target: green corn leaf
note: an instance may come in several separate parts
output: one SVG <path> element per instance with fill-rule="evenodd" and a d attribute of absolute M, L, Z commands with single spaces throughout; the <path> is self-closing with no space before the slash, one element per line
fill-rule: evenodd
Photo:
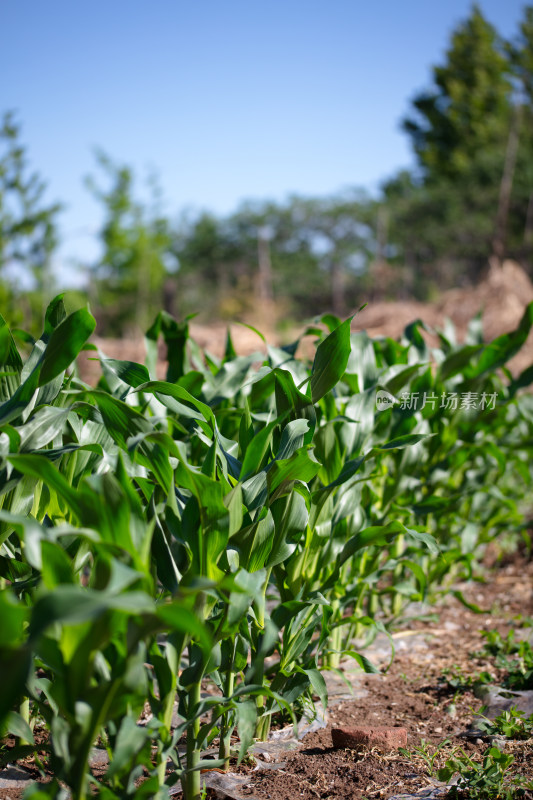
<path fill-rule="evenodd" d="M 57 544 L 43 539 L 41 543 L 42 563 L 41 568 L 42 580 L 47 589 L 52 589 L 61 584 L 70 584 L 74 583 L 74 576 L 71 559 L 69 558 L 64 549 Z"/>
<path fill-rule="evenodd" d="M 485 346 L 477 365 L 465 371 L 466 375 L 470 378 L 476 378 L 491 372 L 507 363 L 520 349 L 526 340 L 533 324 L 533 301 L 526 308 L 517 329 L 513 332 L 500 336 Z"/>
<path fill-rule="evenodd" d="M 350 337 L 350 327 L 353 316 L 334 329 L 319 345 L 316 352 L 313 364 L 311 380 L 311 395 L 313 403 L 317 402 L 338 383 L 345 371 L 347 366 L 351 348 Z"/>
<path fill-rule="evenodd" d="M 49 304 L 45 313 L 45 320 L 43 336 L 42 338 L 47 341 L 55 328 L 57 328 L 65 319 L 67 315 L 63 301 L 64 293 L 61 293 L 54 298 Z"/>
<path fill-rule="evenodd" d="M 0 314 L 0 403 L 4 403 L 12 397 L 16 391 L 20 383 L 20 377 L 23 365 L 22 360 L 16 346 L 15 342 L 4 318 Z"/>
<path fill-rule="evenodd" d="M 408 537 L 422 543 L 433 555 L 440 555 L 440 550 L 434 537 L 430 534 L 417 531 L 411 528 L 405 528 L 406 534 Z"/>
<path fill-rule="evenodd" d="M 249 512 L 254 511 L 264 505 L 268 496 L 268 488 L 267 473 L 263 470 L 242 483 L 242 490 L 244 503 Z"/>
<path fill-rule="evenodd" d="M 229 326 L 227 329 L 225 350 L 224 355 L 224 361 L 230 361 L 236 358 L 237 354 L 235 350 Z"/>
<path fill-rule="evenodd" d="M 241 530 L 232 538 L 231 542 L 239 551 L 241 557 L 240 562 L 241 566 L 249 572 L 256 572 L 262 569 L 266 564 L 274 542 L 274 521 L 269 509 L 265 515 L 251 525 Z"/>
<path fill-rule="evenodd" d="M 331 313 L 326 313 L 321 316 L 320 320 L 328 329 L 331 333 L 335 331 L 341 324 L 341 319 L 337 316 Z M 308 328 L 306 333 L 315 333 L 315 335 L 322 335 L 321 329 L 317 328 Z"/>
<path fill-rule="evenodd" d="M 304 669 L 303 671 L 308 677 L 314 692 L 317 694 L 324 709 L 327 707 L 328 701 L 328 695 L 326 683 L 320 671 L 316 669 Z"/>
<path fill-rule="evenodd" d="M 301 392 L 297 387 L 294 381 L 293 375 L 287 370 L 278 367 L 274 370 L 276 407 L 278 416 L 286 413 L 293 417 L 309 419 L 311 424 L 306 439 L 306 443 L 310 443 L 312 439 L 312 433 L 314 429 L 316 421 L 316 413 L 309 397 Z"/>
<path fill-rule="evenodd" d="M 4 368 L 9 367 L 18 372 L 21 371 L 23 364 L 21 357 L 17 349 L 15 342 L 4 317 L 0 313 L 0 363 Z"/>
<path fill-rule="evenodd" d="M 513 397 L 519 389 L 529 386 L 533 383 L 533 364 L 532 364 L 521 372 L 517 378 L 512 380 L 509 386 L 509 392 L 511 397 Z"/>
<path fill-rule="evenodd" d="M 296 540 L 306 529 L 309 519 L 309 511 L 304 497 L 297 488 L 290 494 L 277 500 L 272 504 L 271 509 L 275 531 L 271 549 L 266 566 L 272 567 L 283 562 L 290 557 L 296 548 Z"/>
<path fill-rule="evenodd" d="M 0 694 L 0 724 L 3 728 L 3 719 L 11 713 L 13 705 L 18 705 L 27 694 L 26 684 L 32 664 L 32 653 L 28 646 L 17 647 L 13 644 L 5 646 L 0 643 L 0 663 L 2 667 L 2 690 Z M 5 612 L 6 608 L 2 606 L 0 600 L 0 611 Z M 5 617 L 2 617 L 3 626 Z"/>
<path fill-rule="evenodd" d="M 427 331 L 428 329 L 425 323 L 422 320 L 418 319 L 407 325 L 404 331 L 404 338 L 415 352 L 414 357 L 417 361 L 426 361 L 427 359 L 428 351 L 426 343 L 420 331 L 422 329 Z"/>
<path fill-rule="evenodd" d="M 363 331 L 351 334 L 350 339 L 351 350 L 346 368 L 346 374 L 357 375 L 357 384 L 360 391 L 367 390 L 374 386 L 379 376 L 379 371 L 376 360 L 376 356 L 372 341 L 366 332 Z"/>
<path fill-rule="evenodd" d="M 154 601 L 146 593 L 138 591 L 115 595 L 83 587 L 61 585 L 39 598 L 33 607 L 29 631 L 30 639 L 36 639 L 41 636 L 48 627 L 56 622 L 65 625 L 74 625 L 95 620 L 110 611 L 115 610 L 131 614 L 147 614 L 155 611 Z"/>
<path fill-rule="evenodd" d="M 284 481 L 298 480 L 307 483 L 311 481 L 319 472 L 321 465 L 313 456 L 312 451 L 302 448 L 287 459 L 277 460 L 272 463 L 267 475 L 270 491 L 274 492 L 277 487 Z"/>
<path fill-rule="evenodd" d="M 47 445 L 63 430 L 71 409 L 70 407 L 62 408 L 48 406 L 39 409 L 31 418 L 31 419 L 18 429 L 21 437 L 21 443 L 20 448 L 21 452 L 28 452 L 34 450 L 39 450 L 43 448 Z"/>
<path fill-rule="evenodd" d="M 323 467 L 320 473 L 320 478 L 324 484 L 330 485 L 341 472 L 343 468 L 343 457 L 341 451 L 341 446 L 337 434 L 337 426 L 332 422 L 320 427 L 317 431 L 314 438 L 315 451 L 319 461 L 322 463 Z"/>
<path fill-rule="evenodd" d="M 12 463 L 15 468 L 26 475 L 31 476 L 46 483 L 56 490 L 67 502 L 70 509 L 78 519 L 82 520 L 82 507 L 79 501 L 77 492 L 71 487 L 69 483 L 49 461 L 43 455 L 33 454 L 21 454 L 19 455 L 10 455 L 8 460 Z"/>
<path fill-rule="evenodd" d="M 122 401 L 98 390 L 93 390 L 91 393 L 95 399 L 98 409 L 101 413 L 104 424 L 108 432 L 119 447 L 127 452 L 129 445 L 129 440 L 140 434 L 150 434 L 155 430 L 149 419 L 133 408 Z"/>
<path fill-rule="evenodd" d="M 427 582 L 427 578 L 426 574 L 420 564 L 410 560 L 402 560 L 401 563 L 412 571 L 419 585 L 421 599 L 423 599 L 426 593 Z"/>
<path fill-rule="evenodd" d="M 421 369 L 421 364 L 414 364 L 407 367 L 402 367 L 399 363 L 392 366 L 390 371 L 394 370 L 394 375 L 387 379 L 385 375 L 379 385 L 383 387 L 386 391 L 395 396 Z M 391 374 L 389 370 L 387 374 Z"/>
<path fill-rule="evenodd" d="M 180 462 L 176 470 L 176 479 L 179 485 L 189 490 L 194 497 L 188 501 L 182 521 L 182 532 L 194 558 L 193 568 L 201 575 L 217 580 L 222 576 L 218 566 L 218 562 L 227 545 L 229 534 L 230 514 L 223 501 L 223 488 L 221 483 L 187 467 L 184 463 Z"/>
<path fill-rule="evenodd" d="M 239 483 L 236 487 L 223 498 L 223 502 L 229 513 L 229 537 L 233 536 L 241 527 L 243 523 L 243 498 L 242 487 Z"/>
<path fill-rule="evenodd" d="M 433 552 L 438 553 L 439 551 L 434 539 L 428 534 L 424 534 L 407 528 L 400 521 L 395 521 L 385 525 L 368 527 L 351 537 L 342 550 L 340 557 L 340 565 L 344 563 L 359 550 L 370 545 L 382 543 L 386 543 L 388 539 L 396 537 L 402 534 L 408 534 L 417 540 L 422 542 Z"/>
<path fill-rule="evenodd" d="M 160 311 L 156 317 L 153 324 L 145 334 L 146 360 L 149 373 L 152 378 L 156 379 L 156 368 L 158 357 L 157 345 L 159 336 L 162 335 L 167 348 L 167 356 L 168 366 L 166 378 L 169 383 L 173 383 L 181 378 L 185 372 L 186 356 L 186 347 L 189 335 L 189 328 L 187 320 L 183 322 L 178 322 L 169 314 L 165 311 Z"/>
<path fill-rule="evenodd" d="M 381 671 L 365 656 L 353 650 L 345 650 L 342 654 L 352 657 L 359 665 L 365 673 L 376 674 Z"/>
<path fill-rule="evenodd" d="M 177 631 L 193 638 L 206 655 L 212 650 L 213 643 L 204 621 L 199 619 L 183 600 L 176 600 L 174 602 L 158 605 L 156 611 L 156 616 L 170 633 Z"/>
<path fill-rule="evenodd" d="M 80 309 L 71 314 L 65 319 L 53 330 L 43 355 L 40 371 L 38 385 L 42 386 L 60 375 L 74 360 L 93 331 L 97 323 L 87 309 Z"/>
<path fill-rule="evenodd" d="M 465 346 L 453 352 L 440 364 L 438 374 L 440 381 L 445 381 L 463 371 L 472 361 L 474 356 L 483 349 L 483 345 L 465 345 Z"/>
<path fill-rule="evenodd" d="M 106 779 L 111 779 L 125 769 L 132 761 L 152 735 L 152 731 L 147 727 L 139 726 L 134 718 L 127 716 L 121 722 L 116 738 L 111 761 L 106 771 Z"/>
<path fill-rule="evenodd" d="M 169 383 L 162 381 L 151 381 L 137 387 L 136 391 L 148 393 L 154 393 L 164 405 L 167 398 L 171 398 L 193 406 L 193 408 L 200 412 L 203 417 L 210 425 L 213 431 L 216 426 L 216 421 L 212 411 L 209 406 L 193 397 L 188 391 L 179 385 Z"/>
<path fill-rule="evenodd" d="M 278 452 L 276 456 L 277 460 L 283 460 L 289 458 L 299 449 L 304 445 L 305 439 L 310 427 L 307 419 L 298 419 L 290 422 L 284 427 L 281 438 Z"/>
<path fill-rule="evenodd" d="M 33 732 L 28 723 L 19 713 L 13 711 L 7 716 L 6 725 L 7 731 L 13 735 L 21 738 L 34 745 L 34 739 Z"/>
<path fill-rule="evenodd" d="M 416 444 L 419 442 L 436 435 L 437 434 L 432 433 L 428 434 L 406 434 L 395 438 L 378 447 L 374 448 L 372 452 L 375 452 L 400 449 Z"/>
<path fill-rule="evenodd" d="M 150 382 L 150 375 L 147 368 L 143 365 L 130 361 L 111 359 L 113 358 L 102 358 L 102 365 L 120 380 L 129 386 L 136 388 L 145 383 Z"/>
<path fill-rule="evenodd" d="M 9 646 L 14 647 L 23 642 L 24 638 L 25 624 L 29 617 L 30 609 L 18 602 L 7 590 L 0 593 L 0 616 L 2 620 L 2 625 L 0 625 L 0 647 Z"/>
<path fill-rule="evenodd" d="M 240 476 L 241 480 L 252 474 L 257 472 L 260 468 L 271 444 L 274 430 L 286 417 L 288 413 L 284 413 L 281 417 L 277 417 L 267 424 L 263 426 L 247 445 L 246 450 L 242 464 Z"/>
<path fill-rule="evenodd" d="M 252 745 L 255 732 L 257 717 L 257 707 L 254 701 L 246 700 L 236 704 L 237 720 L 237 728 L 240 740 L 238 763 L 240 763 L 245 756 L 250 746 Z"/>
<path fill-rule="evenodd" d="M 463 605 L 467 608 L 474 613 L 479 614 L 486 614 L 490 613 L 490 609 L 485 608 L 485 610 L 476 604 L 467 600 L 464 595 L 460 590 L 452 590 L 451 594 Z"/>
<path fill-rule="evenodd" d="M 33 396 L 39 385 L 39 368 L 35 368 L 17 387 L 14 393 L 4 402 L 0 406 L 0 426 L 10 423 L 22 414 L 32 400 Z M 24 373 L 20 373 L 22 378 Z"/>

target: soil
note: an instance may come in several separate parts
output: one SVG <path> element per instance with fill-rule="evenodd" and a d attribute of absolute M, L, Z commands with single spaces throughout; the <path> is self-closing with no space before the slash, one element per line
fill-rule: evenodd
<path fill-rule="evenodd" d="M 445 596 L 442 605 L 409 622 L 393 633 L 397 654 L 388 672 L 375 675 L 354 674 L 351 662 L 343 665 L 347 677 L 356 689 L 356 699 L 343 699 L 329 708 L 326 727 L 309 733 L 302 739 L 299 749 L 272 755 L 261 749 L 229 778 L 238 780 L 233 791 L 209 789 L 208 797 L 246 798 L 250 800 L 358 800 L 409 795 L 424 790 L 437 792 L 432 796 L 446 796 L 448 790 L 436 778 L 436 772 L 458 747 L 479 763 L 492 742 L 469 732 L 482 702 L 470 689 L 452 688 L 446 679 L 446 669 L 466 680 L 489 670 L 498 685 L 505 673 L 495 668 L 493 658 L 473 656 L 486 642 L 481 631 L 498 630 L 504 637 L 509 630 L 530 630 L 533 623 L 533 562 L 525 555 L 517 556 L 487 572 L 486 583 L 474 582 L 458 587 L 469 602 L 477 604 L 484 612 L 475 614 L 450 595 Z M 332 746 L 331 728 L 348 726 L 400 726 L 407 729 L 407 753 L 341 749 Z M 533 742 L 532 738 L 524 741 L 500 740 L 497 745 L 516 758 L 510 772 L 533 781 Z M 0 800 L 21 800 L 23 789 L 0 790 Z M 223 788 L 226 777 L 214 771 L 205 775 L 217 779 Z M 431 757 L 439 749 L 431 770 L 420 751 Z M 18 765 L 33 772 L 36 768 L 30 759 Z M 533 790 L 529 790 L 521 796 L 533 800 Z"/>
<path fill-rule="evenodd" d="M 365 798 L 388 798 L 443 786 L 435 778 L 436 771 L 458 747 L 475 760 L 480 761 L 492 742 L 468 734 L 474 720 L 474 712 L 480 710 L 482 703 L 471 690 L 457 691 L 446 682 L 443 672 L 448 669 L 467 677 L 477 675 L 483 670 L 490 670 L 497 684 L 504 674 L 494 667 L 493 659 L 474 658 L 471 654 L 481 649 L 485 641 L 481 631 L 495 629 L 503 635 L 525 623 L 531 626 L 533 611 L 533 563 L 517 560 L 497 570 L 486 584 L 477 583 L 462 587 L 465 597 L 490 613 L 476 614 L 466 608 L 454 597 L 447 597 L 442 608 L 437 609 L 438 620 L 430 623 L 420 620 L 410 621 L 408 632 L 413 634 L 413 641 L 419 640 L 421 632 L 427 643 L 427 649 L 416 647 L 399 650 L 388 673 L 364 677 L 360 685 L 369 691 L 367 696 L 333 706 L 329 711 L 327 728 L 304 736 L 301 749 L 288 756 L 282 769 L 272 770 L 269 764 L 257 766 L 250 776 L 249 785 L 242 789 L 242 796 L 262 800 L 317 800 L 361 800 Z M 335 749 L 332 744 L 331 729 L 350 726 L 400 726 L 407 729 L 409 757 L 398 752 L 388 753 Z M 505 752 L 515 756 L 512 772 L 533 782 L 533 739 L 522 741 L 505 741 Z M 424 750 L 431 755 L 440 748 L 431 770 L 416 748 Z M 399 640 L 410 641 L 404 631 L 398 633 Z M 523 796 L 533 799 L 533 789 Z M 442 787 L 443 797 L 448 791 Z"/>

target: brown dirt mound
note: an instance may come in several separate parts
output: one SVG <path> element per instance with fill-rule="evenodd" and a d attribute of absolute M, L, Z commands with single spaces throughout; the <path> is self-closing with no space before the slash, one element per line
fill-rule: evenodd
<path fill-rule="evenodd" d="M 389 336 L 396 338 L 400 336 L 407 324 L 419 318 L 431 328 L 442 328 L 447 317 L 456 326 L 458 339 L 463 340 L 469 323 L 478 313 L 482 311 L 483 331 L 486 342 L 514 329 L 518 324 L 528 303 L 533 302 L 533 284 L 523 269 L 515 262 L 507 260 L 501 266 L 494 263 L 489 266 L 485 279 L 475 287 L 449 290 L 434 304 L 412 301 L 390 302 L 379 302 L 368 306 L 353 320 L 359 330 L 364 329 L 372 336 Z M 530 334 L 524 348 L 510 363 L 511 371 L 516 375 L 533 362 L 533 334 Z"/>

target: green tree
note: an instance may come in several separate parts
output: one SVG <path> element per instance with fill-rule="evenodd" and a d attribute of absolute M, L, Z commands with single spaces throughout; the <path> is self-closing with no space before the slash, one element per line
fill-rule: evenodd
<path fill-rule="evenodd" d="M 92 277 L 90 295 L 94 303 L 101 331 L 109 335 L 119 335 L 134 330 L 144 331 L 163 304 L 163 287 L 169 266 L 173 266 L 172 247 L 172 236 L 168 220 L 161 214 L 157 182 L 151 181 L 151 203 L 147 205 L 133 196 L 134 175 L 129 167 L 117 164 L 101 151 L 96 153 L 98 165 L 107 177 L 110 184 L 109 188 L 101 189 L 92 177 L 86 181 L 94 196 L 103 204 L 105 217 L 100 233 L 102 252 L 100 259 L 91 268 Z"/>
<path fill-rule="evenodd" d="M 281 317 L 291 314 L 301 317 L 323 312 L 327 307 L 339 314 L 360 302 L 365 270 L 375 250 L 375 232 L 372 227 L 372 216 L 375 212 L 374 203 L 361 192 L 350 192 L 343 195 L 321 198 L 291 197 L 284 203 L 265 201 L 244 203 L 235 213 L 222 220 L 205 213 L 181 226 L 176 246 L 180 267 L 178 278 L 181 289 L 185 291 L 187 310 L 200 310 L 234 317 L 253 310 L 256 317 L 264 312 L 271 322 L 274 309 Z M 197 308 L 190 308 L 191 297 L 196 299 Z"/>
<path fill-rule="evenodd" d="M 60 203 L 46 204 L 45 199 L 46 185 L 37 172 L 30 171 L 26 147 L 20 142 L 21 129 L 12 112 L 6 112 L 3 118 L 0 129 L 0 288 L 4 307 L 9 315 L 16 310 L 14 322 L 21 323 L 21 305 L 25 306 L 29 318 L 34 311 L 40 317 L 43 305 L 47 302 L 52 291 L 51 260 L 58 243 L 57 226 L 57 217 L 61 209 Z M 27 291 L 23 304 L 14 301 L 19 298 L 23 287 Z"/>
<path fill-rule="evenodd" d="M 357 283 L 369 262 L 374 246 L 375 235 L 370 224 L 372 203 L 364 193 L 353 191 L 341 195 L 319 198 L 293 196 L 284 204 L 248 204 L 233 218 L 234 225 L 238 224 L 241 236 L 247 237 L 249 251 L 260 246 L 262 231 L 268 230 L 268 244 L 273 276 L 273 293 L 277 300 L 285 298 L 294 312 L 300 315 L 319 313 L 327 307 L 339 315 L 357 302 Z"/>
<path fill-rule="evenodd" d="M 528 93 L 533 85 L 528 76 L 532 61 L 531 51 L 533 14 L 527 10 L 520 36 L 512 47 L 505 43 L 484 17 L 478 6 L 474 6 L 470 16 L 454 30 L 444 63 L 433 68 L 433 86 L 414 98 L 411 112 L 404 122 L 404 128 L 410 136 L 418 163 L 417 169 L 407 179 L 405 173 L 387 182 L 384 188 L 384 198 L 388 208 L 393 256 L 408 264 L 415 296 L 423 297 L 435 290 L 477 280 L 491 256 L 519 258 L 524 252 L 524 229 L 529 212 L 533 229 L 533 205 L 530 201 L 532 172 L 531 97 Z"/>
<path fill-rule="evenodd" d="M 238 316 L 246 306 L 250 288 L 247 281 L 241 279 L 247 276 L 250 268 L 244 241 L 235 235 L 228 220 L 219 218 L 209 212 L 203 212 L 194 218 L 183 215 L 175 235 L 173 247 L 175 255 L 179 263 L 179 270 L 175 279 L 179 289 L 180 313 L 198 312 L 206 318 L 227 313 L 231 317 Z"/>
<path fill-rule="evenodd" d="M 510 200 L 509 232 L 516 251 L 524 263 L 533 269 L 533 6 L 526 6 L 517 36 L 509 43 L 507 48 L 517 87 L 517 101 L 520 105 L 517 157 L 517 164 L 514 175 L 513 190 Z"/>
<path fill-rule="evenodd" d="M 497 32 L 484 17 L 479 7 L 475 5 L 469 18 L 458 27 L 453 34 L 444 64 L 433 69 L 433 87 L 413 98 L 413 114 L 404 120 L 403 126 L 412 139 L 414 149 L 425 179 L 437 180 L 443 177 L 457 177 L 469 172 L 472 164 L 482 152 L 496 148 L 501 151 L 506 142 L 512 110 L 511 99 L 511 66 L 505 52 L 504 44 Z"/>

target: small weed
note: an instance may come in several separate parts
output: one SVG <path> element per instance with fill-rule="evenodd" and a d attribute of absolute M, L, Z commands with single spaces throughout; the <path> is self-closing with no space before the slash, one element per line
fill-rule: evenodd
<path fill-rule="evenodd" d="M 423 739 L 422 738 L 420 746 L 409 750 L 403 748 L 399 748 L 400 753 L 410 760 L 414 760 L 418 757 L 424 761 L 427 767 L 429 777 L 434 777 L 437 771 L 435 762 L 444 747 L 450 744 L 450 740 L 446 739 L 434 748 L 433 752 L 431 752 L 430 744 Z"/>
<path fill-rule="evenodd" d="M 514 761 L 514 756 L 505 754 L 496 747 L 492 747 L 485 753 L 482 764 L 473 760 L 461 749 L 457 750 L 446 762 L 445 766 L 437 772 L 439 779 L 448 782 L 457 772 L 459 777 L 456 785 L 450 787 L 449 798 L 469 798 L 469 800 L 511 800 L 524 795 L 525 791 L 533 788 L 533 783 L 518 776 L 510 776 L 509 771 Z"/>
<path fill-rule="evenodd" d="M 473 655 L 482 657 L 508 655 L 518 652 L 518 648 L 520 643 L 515 640 L 514 635 L 514 630 L 510 630 L 505 638 L 496 630 L 490 630 L 488 631 L 483 631 L 482 634 L 486 641 L 482 649 Z"/>
<path fill-rule="evenodd" d="M 526 640 L 514 640 L 514 630 L 510 630 L 505 638 L 497 631 L 488 631 L 482 632 L 487 641 L 481 650 L 472 653 L 472 657 L 481 658 L 493 657 L 495 666 L 499 669 L 505 670 L 507 674 L 503 682 L 504 687 L 516 690 L 527 690 L 533 688 L 533 650 L 530 643 Z"/>
<path fill-rule="evenodd" d="M 489 736 L 498 735 L 502 735 L 515 740 L 529 739 L 533 734 L 533 715 L 526 717 L 524 713 L 513 706 L 511 709 L 503 711 L 502 713 L 493 719 L 489 719 L 480 712 L 475 715 L 481 717 L 480 728 L 483 734 Z"/>
<path fill-rule="evenodd" d="M 518 614 L 512 618 L 522 628 L 533 628 L 533 617 L 529 616 L 525 616 L 521 614 Z"/>
<path fill-rule="evenodd" d="M 446 685 L 457 694 L 464 691 L 473 690 L 477 685 L 490 683 L 494 678 L 488 671 L 483 671 L 477 675 L 467 675 L 460 666 L 456 664 L 449 668 L 443 669 L 442 673 L 438 680 Z"/>

